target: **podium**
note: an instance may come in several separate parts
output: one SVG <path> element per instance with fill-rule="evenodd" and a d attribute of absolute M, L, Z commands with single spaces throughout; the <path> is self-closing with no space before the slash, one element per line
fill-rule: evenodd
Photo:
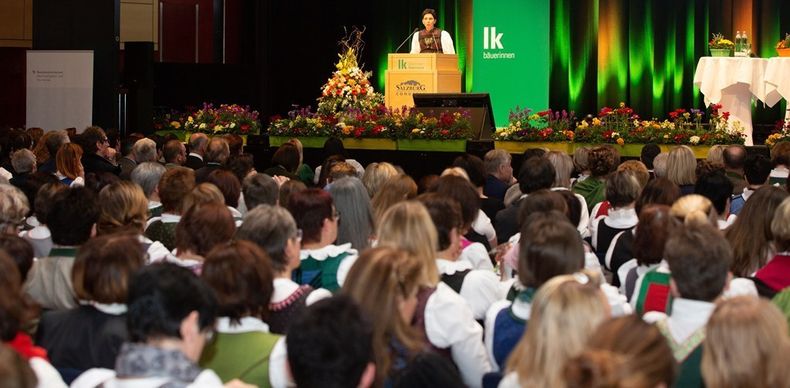
<path fill-rule="evenodd" d="M 428 54 L 388 54 L 388 69 L 385 74 L 386 79 L 385 98 L 385 103 L 389 108 L 414 107 L 413 94 L 422 93 L 461 93 L 461 74 L 458 68 L 458 56 L 454 54 L 430 53 Z"/>

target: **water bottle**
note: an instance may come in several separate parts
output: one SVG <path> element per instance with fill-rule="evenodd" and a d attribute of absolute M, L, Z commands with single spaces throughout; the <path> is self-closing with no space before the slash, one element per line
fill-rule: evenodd
<path fill-rule="evenodd" d="M 746 31 L 743 31 L 742 36 L 741 48 L 742 54 L 743 56 L 748 57 L 750 49 L 750 46 L 748 38 Z"/>
<path fill-rule="evenodd" d="M 740 31 L 737 31 L 735 38 L 735 46 L 734 50 L 736 54 L 740 52 L 742 47 L 742 36 Z"/>

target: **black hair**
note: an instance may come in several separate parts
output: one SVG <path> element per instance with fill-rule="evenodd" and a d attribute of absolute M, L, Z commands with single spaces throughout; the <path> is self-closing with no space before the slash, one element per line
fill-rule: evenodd
<path fill-rule="evenodd" d="M 99 216 L 99 209 L 97 201 L 97 196 L 92 190 L 82 187 L 76 187 L 67 189 L 58 193 L 53 197 L 51 209 L 47 217 L 47 225 L 51 232 L 52 240 L 55 244 L 69 246 L 79 246 L 86 242 L 91 236 L 92 229 Z"/>
<path fill-rule="evenodd" d="M 771 161 L 766 156 L 759 154 L 753 154 L 746 157 L 744 164 L 744 173 L 747 183 L 754 185 L 761 185 L 766 183 L 772 169 Z"/>
<path fill-rule="evenodd" d="M 402 369 L 395 374 L 392 378 L 392 388 L 399 388 L 426 387 L 439 388 L 452 388 L 465 386 L 455 365 L 447 358 L 432 352 L 422 352 L 417 355 Z"/>
<path fill-rule="evenodd" d="M 483 160 L 474 155 L 469 154 L 465 154 L 455 158 L 452 165 L 454 167 L 461 167 L 467 174 L 471 183 L 477 187 L 484 187 L 486 180 L 486 175 Z"/>
<path fill-rule="evenodd" d="M 348 156 L 341 139 L 337 137 L 329 137 L 325 142 L 323 146 L 324 159 L 334 155 L 341 155 L 345 160 Z"/>
<path fill-rule="evenodd" d="M 657 144 L 653 143 L 649 143 L 644 145 L 641 151 L 640 155 L 640 159 L 645 165 L 649 170 L 654 168 L 653 166 L 653 162 L 656 156 L 661 152 L 660 148 Z"/>
<path fill-rule="evenodd" d="M 23 284 L 34 261 L 34 251 L 32 245 L 26 240 L 16 235 L 10 234 L 0 235 L 0 250 L 4 250 L 16 264 L 20 274 Z"/>
<path fill-rule="evenodd" d="M 356 387 L 368 364 L 373 361 L 372 336 L 372 325 L 363 315 L 361 310 L 349 296 L 340 295 L 317 302 L 309 307 L 299 316 L 292 321 L 286 342 L 289 365 L 296 385 L 301 388 L 323 387 L 327 388 Z"/>
<path fill-rule="evenodd" d="M 701 175 L 695 184 L 694 193 L 701 195 L 709 199 L 713 204 L 718 214 L 723 214 L 726 207 L 727 201 L 731 196 L 733 188 L 733 182 L 726 176 L 722 170 L 718 169 Z"/>
<path fill-rule="evenodd" d="M 722 293 L 726 284 L 728 272 L 733 259 L 733 252 L 728 241 L 719 230 L 707 223 L 687 225 L 678 229 L 666 242 L 664 255 L 670 268 L 672 278 L 681 297 L 688 299 L 712 302 Z"/>
<path fill-rule="evenodd" d="M 531 157 L 523 162 L 518 175 L 519 187 L 523 194 L 528 194 L 541 189 L 548 189 L 552 187 L 555 177 L 555 171 L 554 167 L 548 159 L 543 157 Z"/>
<path fill-rule="evenodd" d="M 181 322 L 193 311 L 197 311 L 199 316 L 198 323 L 201 331 L 214 326 L 217 309 L 217 300 L 212 290 L 193 273 L 188 269 L 169 263 L 156 263 L 143 268 L 132 277 L 129 288 L 128 301 L 127 326 L 132 342 L 144 342 L 156 338 L 181 338 L 180 331 Z"/>

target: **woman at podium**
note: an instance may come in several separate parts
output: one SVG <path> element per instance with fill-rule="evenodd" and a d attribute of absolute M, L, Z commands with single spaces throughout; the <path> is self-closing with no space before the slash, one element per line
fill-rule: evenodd
<path fill-rule="evenodd" d="M 410 53 L 414 54 L 421 53 L 434 53 L 455 54 L 452 38 L 447 32 L 436 27 L 435 26 L 437 20 L 436 11 L 429 8 L 422 11 L 422 24 L 426 27 L 413 35 Z"/>

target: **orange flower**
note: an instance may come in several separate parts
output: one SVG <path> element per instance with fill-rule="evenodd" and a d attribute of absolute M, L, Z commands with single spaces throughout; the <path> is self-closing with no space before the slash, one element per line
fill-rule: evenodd
<path fill-rule="evenodd" d="M 618 138 L 616 141 L 618 145 L 624 145 L 624 143 L 625 143 L 623 138 Z"/>

